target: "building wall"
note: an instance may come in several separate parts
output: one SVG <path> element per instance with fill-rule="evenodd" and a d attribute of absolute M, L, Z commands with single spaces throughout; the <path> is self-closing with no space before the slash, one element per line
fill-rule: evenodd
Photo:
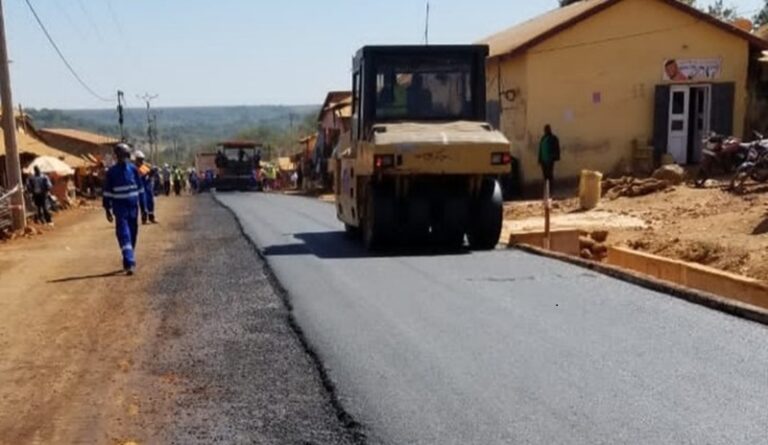
<path fill-rule="evenodd" d="M 661 2 L 645 0 L 625 0 L 529 50 L 526 55 L 506 62 L 502 82 L 506 85 L 514 84 L 517 77 L 525 87 L 518 108 L 510 113 L 503 107 L 501 127 L 513 143 L 513 152 L 520 153 L 524 183 L 531 184 L 540 180 L 537 161 L 538 140 L 545 124 L 550 123 L 561 140 L 563 158 L 556 171 L 559 178 L 575 178 L 584 167 L 610 173 L 625 173 L 631 168 L 633 145 L 648 146 L 653 136 L 654 92 L 656 85 L 663 84 L 663 63 L 669 59 L 722 59 L 722 73 L 717 82 L 735 82 L 734 128 L 740 131 L 744 126 L 747 100 L 748 42 Z M 522 114 L 526 131 L 520 131 Z M 520 74 L 521 65 L 525 67 L 525 75 Z"/>

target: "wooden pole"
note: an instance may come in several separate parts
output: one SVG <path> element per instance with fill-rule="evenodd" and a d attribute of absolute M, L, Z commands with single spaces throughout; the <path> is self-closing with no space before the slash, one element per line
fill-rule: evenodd
<path fill-rule="evenodd" d="M 543 246 L 547 250 L 551 249 L 551 223 L 550 219 L 551 209 L 550 184 L 549 179 L 545 181 L 544 198 L 544 210 L 545 222 Z"/>
<path fill-rule="evenodd" d="M 11 197 L 11 204 L 14 230 L 20 230 L 25 228 L 26 222 L 20 161 L 18 152 L 13 102 L 11 90 L 9 62 L 6 39 L 2 0 L 0 0 L 0 92 L 2 119 L 2 125 L 6 150 L 6 173 L 9 189 L 19 186 L 17 190 Z"/>

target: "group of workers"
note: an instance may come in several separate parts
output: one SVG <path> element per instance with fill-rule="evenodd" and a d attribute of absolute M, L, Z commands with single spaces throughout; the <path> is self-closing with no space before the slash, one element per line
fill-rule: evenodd
<path fill-rule="evenodd" d="M 173 190 L 174 195 L 179 195 L 188 188 L 193 193 L 197 192 L 199 188 L 199 179 L 197 173 L 194 168 L 189 168 L 186 172 L 181 168 L 175 165 L 170 166 L 166 163 L 154 178 L 156 188 L 166 195 L 164 196 L 169 196 Z"/>
<path fill-rule="evenodd" d="M 166 163 L 162 170 L 147 164 L 145 155 L 140 151 L 133 152 L 134 162 L 131 162 L 132 149 L 127 143 L 117 143 L 114 148 L 114 155 L 117 162 L 107 171 L 103 189 L 103 204 L 108 222 L 115 224 L 116 235 L 122 256 L 123 268 L 127 275 L 133 275 L 136 270 L 135 251 L 138 233 L 138 222 L 140 216 L 142 224 L 157 223 L 155 212 L 155 199 L 156 191 L 162 190 L 166 195 L 170 195 L 171 187 L 178 196 L 188 180 L 193 191 L 197 189 L 197 175 L 190 171 L 188 179 L 179 167 L 170 168 Z"/>

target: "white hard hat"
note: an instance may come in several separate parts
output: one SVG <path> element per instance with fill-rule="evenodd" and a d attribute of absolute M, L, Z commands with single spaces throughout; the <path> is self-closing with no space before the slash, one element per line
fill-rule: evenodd
<path fill-rule="evenodd" d="M 142 151 L 138 150 L 136 150 L 134 154 L 135 159 L 146 159 L 146 157 Z"/>

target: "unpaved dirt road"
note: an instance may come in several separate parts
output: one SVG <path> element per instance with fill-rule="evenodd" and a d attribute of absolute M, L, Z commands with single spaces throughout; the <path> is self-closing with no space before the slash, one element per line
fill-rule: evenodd
<path fill-rule="evenodd" d="M 138 239 L 139 274 L 131 278 L 114 274 L 120 267 L 119 252 L 110 227 L 100 211 L 78 211 L 76 225 L 65 222 L 42 237 L 0 245 L 0 444 L 263 444 L 352 444 L 351 435 L 341 424 L 316 367 L 289 324 L 289 312 L 271 285 L 262 263 L 240 233 L 232 217 L 207 196 L 161 199 L 159 205 L 160 225 L 143 228 Z"/>

